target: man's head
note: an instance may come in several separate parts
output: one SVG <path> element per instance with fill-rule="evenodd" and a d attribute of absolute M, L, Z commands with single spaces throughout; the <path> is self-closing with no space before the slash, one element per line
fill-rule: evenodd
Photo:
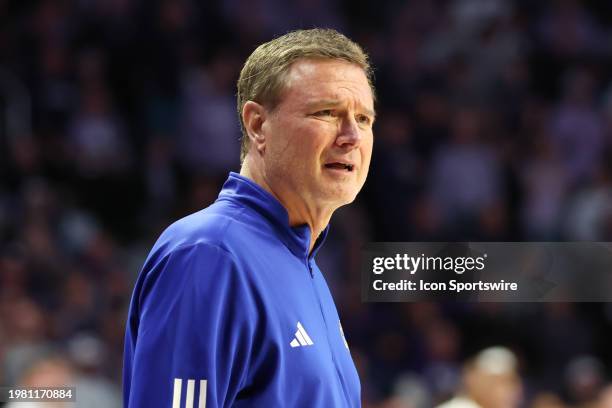
<path fill-rule="evenodd" d="M 358 45 L 333 30 L 314 29 L 292 32 L 262 45 L 255 50 L 245 63 L 238 82 L 238 107 L 243 135 L 241 161 L 247 160 L 271 190 L 279 196 L 289 191 L 301 199 L 335 207 L 351 202 L 363 185 L 368 171 L 372 147 L 372 125 L 374 118 L 374 94 L 371 79 L 371 69 L 366 55 Z"/>
<path fill-rule="evenodd" d="M 463 378 L 466 394 L 483 408 L 514 408 L 520 405 L 522 393 L 522 388 L 517 368 L 517 361 L 514 353 L 503 347 L 491 347 L 482 351 L 469 361 L 464 368 Z"/>
<path fill-rule="evenodd" d="M 257 47 L 249 57 L 242 68 L 237 85 L 237 107 L 242 134 L 241 157 L 241 163 L 248 152 L 249 138 L 245 130 L 242 114 L 244 104 L 250 100 L 265 106 L 269 109 L 274 110 L 280 101 L 280 97 L 286 83 L 287 74 L 292 64 L 299 59 L 338 59 L 352 63 L 362 68 L 374 95 L 374 88 L 372 82 L 373 74 L 367 55 L 360 46 L 335 30 L 327 29 L 311 29 L 294 31 L 274 39 Z"/>

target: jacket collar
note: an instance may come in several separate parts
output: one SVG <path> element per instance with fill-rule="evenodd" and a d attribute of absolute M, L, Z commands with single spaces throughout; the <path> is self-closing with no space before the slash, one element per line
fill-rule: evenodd
<path fill-rule="evenodd" d="M 278 235 L 280 239 L 290 250 L 295 255 L 303 259 L 310 259 L 314 257 L 322 245 L 326 238 L 329 230 L 329 225 L 322 231 L 315 244 L 312 252 L 309 257 L 308 251 L 310 246 L 311 231 L 307 224 L 294 227 L 290 227 L 288 212 L 278 200 L 254 181 L 235 172 L 230 172 L 229 176 L 222 188 L 217 201 L 223 200 L 227 200 L 238 203 L 257 212 L 267 220 Z"/>

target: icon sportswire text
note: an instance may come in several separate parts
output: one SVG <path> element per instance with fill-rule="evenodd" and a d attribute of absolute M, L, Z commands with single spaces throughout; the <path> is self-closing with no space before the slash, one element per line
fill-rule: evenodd
<path fill-rule="evenodd" d="M 188 379 L 187 383 L 184 408 L 196 408 L 194 405 L 195 387 L 195 379 Z M 183 380 L 180 378 L 175 378 L 174 381 L 172 408 L 181 408 L 180 406 L 182 391 L 182 386 Z M 206 408 L 207 380 L 199 380 L 199 395 L 197 408 L 202 408 Z"/>
<path fill-rule="evenodd" d="M 299 321 L 297 324 L 297 330 L 295 334 L 295 338 L 291 341 L 290 346 L 293 348 L 303 346 L 309 346 L 314 344 L 312 340 L 305 330 L 301 323 Z"/>

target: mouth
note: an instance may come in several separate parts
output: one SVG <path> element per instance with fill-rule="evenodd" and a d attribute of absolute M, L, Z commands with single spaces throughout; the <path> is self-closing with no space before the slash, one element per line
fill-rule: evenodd
<path fill-rule="evenodd" d="M 331 162 L 325 164 L 325 168 L 337 170 L 341 170 L 349 172 L 353 171 L 355 166 L 354 165 L 350 163 L 340 162 Z"/>

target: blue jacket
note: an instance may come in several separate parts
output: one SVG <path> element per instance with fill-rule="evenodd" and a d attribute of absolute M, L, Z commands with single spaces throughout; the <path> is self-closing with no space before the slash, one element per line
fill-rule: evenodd
<path fill-rule="evenodd" d="M 148 256 L 136 284 L 131 301 L 126 331 L 124 362 L 124 407 L 210 408 L 215 407 L 360 407 L 360 384 L 330 291 L 314 259 L 329 229 L 322 233 L 309 256 L 310 231 L 308 226 L 290 227 L 286 210 L 274 197 L 252 181 L 235 173 L 231 173 L 215 203 L 209 207 L 176 222 L 163 232 Z"/>

